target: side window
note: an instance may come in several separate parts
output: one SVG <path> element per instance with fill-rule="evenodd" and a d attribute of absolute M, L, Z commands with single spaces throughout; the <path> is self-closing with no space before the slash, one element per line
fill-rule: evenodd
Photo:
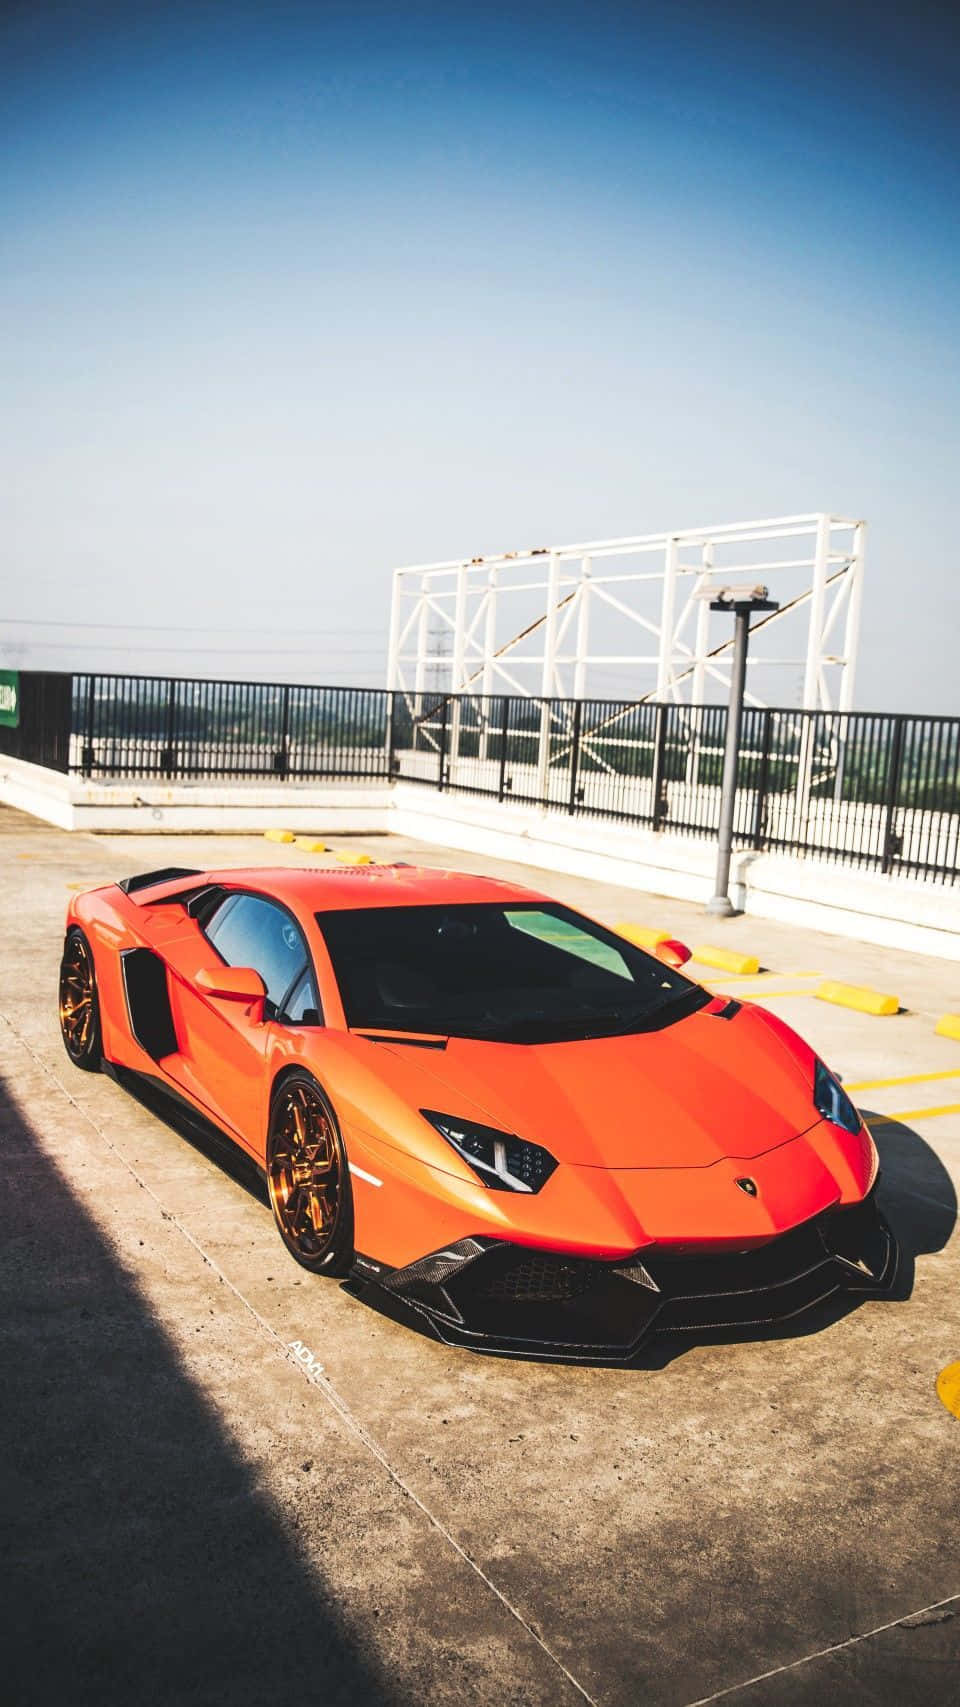
<path fill-rule="evenodd" d="M 295 985 L 299 985 L 309 968 L 308 952 L 302 933 L 284 909 L 261 897 L 245 894 L 229 895 L 204 928 L 207 938 L 228 965 L 253 967 L 263 978 L 267 993 L 267 1015 L 274 1018 Z"/>
<path fill-rule="evenodd" d="M 321 1025 L 320 1005 L 312 972 L 307 969 L 301 976 L 291 993 L 285 998 L 281 1010 L 277 1016 L 281 1021 L 293 1025 Z"/>

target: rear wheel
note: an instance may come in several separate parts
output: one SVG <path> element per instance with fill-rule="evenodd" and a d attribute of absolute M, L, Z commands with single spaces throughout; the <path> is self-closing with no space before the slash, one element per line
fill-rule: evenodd
<path fill-rule="evenodd" d="M 267 1140 L 266 1169 L 270 1202 L 280 1235 L 291 1254 L 309 1271 L 336 1275 L 348 1273 L 353 1261 L 353 1204 L 346 1152 L 333 1108 L 315 1080 L 303 1070 L 286 1077 L 273 1097 Z"/>
<path fill-rule="evenodd" d="M 59 989 L 59 1014 L 62 1037 L 67 1053 L 74 1065 L 88 1071 L 98 1071 L 102 1063 L 102 1041 L 95 971 L 92 953 L 87 939 L 80 927 L 71 927 L 66 936 L 60 972 Z"/>

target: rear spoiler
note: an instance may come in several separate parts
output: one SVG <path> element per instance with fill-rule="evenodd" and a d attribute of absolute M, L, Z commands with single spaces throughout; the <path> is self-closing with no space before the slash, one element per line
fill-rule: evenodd
<path fill-rule="evenodd" d="M 203 876 L 202 872 L 193 868 L 168 867 L 132 876 L 119 882 L 117 886 L 125 893 L 130 895 L 140 890 L 180 879 L 186 879 Z"/>

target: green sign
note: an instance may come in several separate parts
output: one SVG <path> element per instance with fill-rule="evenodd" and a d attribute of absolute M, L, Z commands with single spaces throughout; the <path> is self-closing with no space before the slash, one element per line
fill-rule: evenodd
<path fill-rule="evenodd" d="M 19 672 L 0 669 L 0 725 L 11 727 L 19 727 L 20 717 Z"/>

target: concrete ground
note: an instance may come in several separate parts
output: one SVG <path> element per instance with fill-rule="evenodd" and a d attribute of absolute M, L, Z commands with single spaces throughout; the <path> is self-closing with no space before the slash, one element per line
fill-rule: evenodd
<path fill-rule="evenodd" d="M 244 1166 L 197 1148 L 107 1079 L 70 1068 L 59 1041 L 54 990 L 68 891 L 163 864 L 325 863 L 258 838 L 70 836 L 0 808 L 0 1190 L 5 1560 L 2 1698 L 11 1703 L 232 1703 L 486 1703 L 674 1707 L 724 1700 L 736 1707 L 806 1703 L 957 1703 L 960 1689 L 960 1425 L 935 1396 L 936 1373 L 960 1355 L 956 1205 L 960 1166 L 960 1044 L 933 1035 L 935 1017 L 960 1005 L 956 967 L 747 918 L 718 924 L 691 906 L 383 838 L 348 839 L 378 856 L 504 872 L 607 919 L 662 924 L 684 939 L 752 949 L 769 972 L 741 981 L 702 971 L 716 986 L 759 996 L 804 1032 L 879 1121 L 883 1200 L 908 1252 L 904 1297 L 824 1310 L 780 1333 L 666 1343 L 632 1370 L 499 1361 L 445 1348 L 376 1312 L 336 1283 L 309 1278 L 284 1254 L 263 1199 Z M 812 999 L 817 974 L 892 991 L 906 1012 L 869 1019 Z M 297 1362 L 289 1344 L 299 1341 L 323 1371 Z"/>

